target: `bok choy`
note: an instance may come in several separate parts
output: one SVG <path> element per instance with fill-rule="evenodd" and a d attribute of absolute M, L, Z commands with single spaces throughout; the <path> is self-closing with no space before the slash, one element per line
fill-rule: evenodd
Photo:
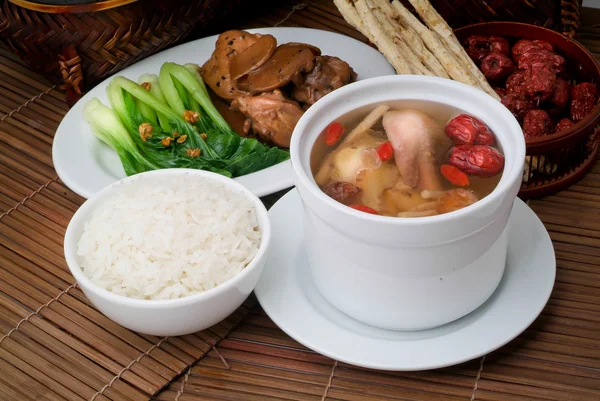
<path fill-rule="evenodd" d="M 195 168 L 211 171 L 231 177 L 239 176 L 255 172 L 289 159 L 289 153 L 281 149 L 267 146 L 254 139 L 240 137 L 221 116 L 211 102 L 209 94 L 199 73 L 197 65 L 189 64 L 184 66 L 173 63 L 164 63 L 158 75 L 143 75 L 137 83 L 123 77 L 114 77 L 108 85 L 107 92 L 112 110 L 94 98 L 84 108 L 85 117 L 97 137 L 109 145 L 118 153 L 127 176 L 150 170 L 168 168 Z"/>

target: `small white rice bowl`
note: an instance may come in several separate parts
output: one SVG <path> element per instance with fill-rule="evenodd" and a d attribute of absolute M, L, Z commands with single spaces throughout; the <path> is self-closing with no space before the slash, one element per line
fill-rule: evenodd
<path fill-rule="evenodd" d="M 97 205 L 86 222 L 77 244 L 76 252 L 80 266 L 85 276 L 97 285 L 113 293 L 127 297 L 148 300 L 163 300 L 180 298 L 203 292 L 220 285 L 240 273 L 256 256 L 261 243 L 261 234 L 253 201 L 244 193 L 219 180 L 199 179 L 193 175 L 158 176 L 150 180 L 133 180 L 123 183 L 121 188 Z"/>

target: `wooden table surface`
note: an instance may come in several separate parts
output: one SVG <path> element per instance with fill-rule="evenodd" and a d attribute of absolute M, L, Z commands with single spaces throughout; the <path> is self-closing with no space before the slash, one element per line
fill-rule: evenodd
<path fill-rule="evenodd" d="M 558 269 L 555 287 L 550 301 L 538 319 L 519 337 L 490 355 L 453 367 L 433 371 L 396 373 L 357 368 L 337 362 L 306 349 L 278 329 L 251 297 L 234 315 L 213 328 L 189 336 L 159 338 L 130 332 L 109 321 L 92 307 L 69 274 L 61 250 L 66 224 L 83 200 L 67 188 L 57 176 L 52 164 L 51 147 L 54 131 L 68 109 L 60 91 L 7 52 L 0 49 L 0 401 L 9 400 L 233 400 L 424 400 L 513 400 L 600 401 L 600 165 L 596 165 L 586 177 L 567 190 L 542 199 L 530 201 L 530 205 L 548 229 L 556 251 Z M 364 37 L 346 24 L 329 0 L 291 1 L 271 1 L 271 7 L 251 7 L 241 15 L 201 29 L 196 35 L 212 34 L 231 28 L 286 26 L 310 27 L 339 32 L 364 41 Z M 584 9 L 579 40 L 600 58 L 600 12 Z M 281 193 L 265 198 L 266 204 L 273 204 Z"/>

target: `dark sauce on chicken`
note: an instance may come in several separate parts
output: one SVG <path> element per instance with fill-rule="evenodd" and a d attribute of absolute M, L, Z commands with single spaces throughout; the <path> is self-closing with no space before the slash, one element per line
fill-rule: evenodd
<path fill-rule="evenodd" d="M 400 101 L 367 106 L 347 114 L 330 124 L 317 140 L 311 154 L 311 168 L 316 182 L 327 195 L 348 206 L 367 213 L 396 217 L 424 217 L 447 213 L 470 205 L 490 194 L 498 184 L 504 167 L 504 158 L 494 135 L 483 122 L 457 109 L 440 104 L 420 101 Z"/>

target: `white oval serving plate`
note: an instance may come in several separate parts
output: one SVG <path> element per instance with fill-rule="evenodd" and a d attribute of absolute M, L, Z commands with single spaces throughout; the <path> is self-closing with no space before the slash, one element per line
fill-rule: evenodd
<path fill-rule="evenodd" d="M 74 192 L 85 198 L 89 198 L 103 188 L 126 176 L 117 154 L 108 146 L 96 138 L 85 120 L 82 111 L 84 106 L 91 98 L 96 97 L 106 105 L 110 104 L 106 95 L 106 91 L 110 77 L 89 91 L 66 115 L 59 126 L 55 135 L 52 152 L 54 166 L 61 180 Z M 384 57 L 376 50 L 365 44 L 352 38 L 332 32 L 302 28 L 261 28 L 248 31 L 257 33 L 270 34 L 276 37 L 279 43 L 302 42 L 318 46 L 324 55 L 336 56 L 348 62 L 358 75 L 358 80 L 379 76 L 395 74 L 394 70 Z M 169 61 L 181 64 L 190 63 L 203 64 L 213 52 L 217 35 L 189 42 L 156 54 L 133 65 L 117 73 L 137 82 L 139 76 L 145 73 L 157 74 L 163 63 Z M 258 196 L 265 196 L 294 185 L 291 163 L 289 160 L 277 165 L 236 179 Z"/>

